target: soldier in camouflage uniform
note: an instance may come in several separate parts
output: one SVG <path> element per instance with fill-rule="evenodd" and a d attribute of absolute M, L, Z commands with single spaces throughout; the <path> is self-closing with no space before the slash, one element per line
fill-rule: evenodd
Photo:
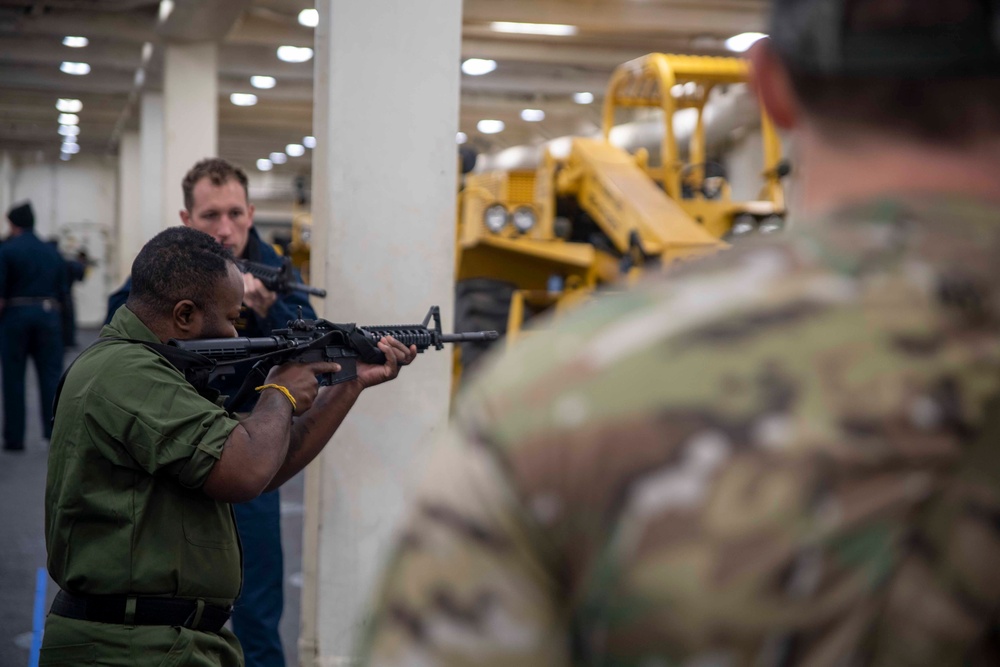
<path fill-rule="evenodd" d="M 753 53 L 758 90 L 777 123 L 797 133 L 806 221 L 782 239 L 759 239 L 573 314 L 496 361 L 460 400 L 452 427 L 436 452 L 391 559 L 362 648 L 367 665 L 618 665 L 642 667 L 1000 665 L 1000 144 L 1000 15 L 997 3 L 969 0 L 776 0 L 772 37 Z"/>

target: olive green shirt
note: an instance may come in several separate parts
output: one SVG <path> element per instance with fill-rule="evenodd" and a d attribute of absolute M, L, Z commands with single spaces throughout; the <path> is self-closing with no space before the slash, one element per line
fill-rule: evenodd
<path fill-rule="evenodd" d="M 228 605 L 238 596 L 241 584 L 241 552 L 230 505 L 208 498 L 201 489 L 237 422 L 224 409 L 202 397 L 174 366 L 144 345 L 123 341 L 100 342 L 82 353 L 68 373 L 59 399 L 49 456 L 46 492 L 46 537 L 49 573 L 62 589 L 79 594 L 122 594 L 201 598 L 212 604 Z M 101 332 L 101 336 L 159 342 L 155 335 L 125 306 Z"/>

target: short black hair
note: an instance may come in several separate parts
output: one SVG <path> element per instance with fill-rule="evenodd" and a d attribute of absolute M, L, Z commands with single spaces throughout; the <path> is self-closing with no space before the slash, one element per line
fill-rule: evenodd
<path fill-rule="evenodd" d="M 822 11 L 825 5 L 839 5 L 846 30 L 867 36 L 868 41 L 877 44 L 879 39 L 913 40 L 927 34 L 933 35 L 984 11 L 985 0 L 840 0 L 836 3 L 820 0 L 785 0 L 778 3 L 772 29 L 777 49 L 789 71 L 793 87 L 806 113 L 816 120 L 821 130 L 839 140 L 850 140 L 859 128 L 943 146 L 966 147 L 976 144 L 985 137 L 1000 136 L 1000 76 L 995 72 L 984 71 L 977 52 L 971 51 L 968 58 L 976 67 L 962 68 L 915 64 L 908 69 L 905 62 L 882 61 L 878 70 L 874 64 L 870 74 L 856 67 L 846 72 L 822 72 L 807 64 L 811 32 L 825 21 L 834 20 Z M 954 57 L 960 65 L 964 56 L 959 52 Z M 897 65 L 900 72 L 894 75 L 892 71 Z"/>
<path fill-rule="evenodd" d="M 206 233 L 184 226 L 170 227 L 156 235 L 139 252 L 132 266 L 132 284 L 127 305 L 133 312 L 161 316 L 169 315 L 178 301 L 189 299 L 202 309 L 211 301 L 215 288 L 228 273 L 228 265 L 235 262 L 232 253 Z"/>

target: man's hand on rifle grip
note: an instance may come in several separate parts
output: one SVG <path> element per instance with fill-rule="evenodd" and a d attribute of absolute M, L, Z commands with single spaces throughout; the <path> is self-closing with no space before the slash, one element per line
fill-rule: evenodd
<path fill-rule="evenodd" d="M 265 384 L 276 384 L 285 387 L 291 394 L 295 400 L 296 405 L 293 414 L 300 415 L 305 412 L 314 404 L 319 388 L 318 381 L 316 376 L 323 373 L 337 373 L 341 368 L 339 364 L 332 362 L 317 362 L 309 364 L 288 363 L 273 367 L 268 374 Z"/>
<path fill-rule="evenodd" d="M 386 363 L 379 365 L 368 364 L 359 360 L 357 364 L 357 380 L 364 389 L 392 380 L 398 376 L 400 368 L 412 362 L 415 358 L 417 353 L 416 346 L 412 345 L 408 348 L 398 341 L 390 336 L 385 336 L 376 344 L 386 358 Z"/>

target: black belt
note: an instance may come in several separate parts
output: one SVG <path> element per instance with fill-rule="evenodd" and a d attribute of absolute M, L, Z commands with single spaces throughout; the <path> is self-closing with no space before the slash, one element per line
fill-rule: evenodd
<path fill-rule="evenodd" d="M 61 590 L 55 596 L 50 613 L 73 619 L 120 625 L 149 625 L 180 626 L 192 629 L 218 633 L 230 617 L 232 607 L 224 608 L 184 599 L 151 597 L 131 597 L 123 595 L 77 595 Z M 130 622 L 126 621 L 129 600 L 135 600 L 133 618 Z M 203 608 L 198 619 L 199 605 Z"/>
<path fill-rule="evenodd" d="M 6 300 L 5 306 L 27 306 L 36 305 L 41 306 L 47 310 L 59 309 L 60 305 L 59 299 L 48 297 L 13 297 Z"/>

